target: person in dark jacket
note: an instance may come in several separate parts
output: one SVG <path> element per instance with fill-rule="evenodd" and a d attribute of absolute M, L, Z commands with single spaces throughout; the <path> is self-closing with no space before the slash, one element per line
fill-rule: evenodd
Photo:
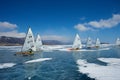
<path fill-rule="evenodd" d="M 34 51 L 31 49 L 29 49 L 29 53 L 32 53 Z"/>

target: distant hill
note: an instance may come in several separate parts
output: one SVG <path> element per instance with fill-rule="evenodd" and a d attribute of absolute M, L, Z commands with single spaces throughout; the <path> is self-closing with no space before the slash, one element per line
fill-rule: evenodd
<path fill-rule="evenodd" d="M 70 42 L 63 42 L 55 40 L 43 40 L 43 44 L 46 45 L 61 45 L 70 44 Z"/>
<path fill-rule="evenodd" d="M 23 45 L 25 38 L 19 38 L 11 37 L 1 36 L 0 39 L 0 46 L 18 46 Z M 57 45 L 70 44 L 70 43 L 63 42 L 55 40 L 43 40 L 43 44 L 46 45 Z"/>
<path fill-rule="evenodd" d="M 3 46 L 7 46 L 18 45 L 18 46 L 23 44 L 24 42 L 24 38 L 17 38 L 11 37 L 1 36 L 0 39 L 0 45 Z"/>

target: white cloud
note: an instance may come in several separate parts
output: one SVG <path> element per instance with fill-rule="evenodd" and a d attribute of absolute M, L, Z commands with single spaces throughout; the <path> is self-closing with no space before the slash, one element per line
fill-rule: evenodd
<path fill-rule="evenodd" d="M 69 41 L 68 37 L 56 35 L 44 35 L 46 36 L 41 36 L 43 40 L 56 40 L 60 41 L 67 42 Z"/>
<path fill-rule="evenodd" d="M 80 31 L 86 31 L 91 29 L 87 27 L 83 24 L 78 24 L 73 27 L 77 29 Z"/>
<path fill-rule="evenodd" d="M 115 14 L 111 17 L 113 18 L 105 19 L 107 20 L 101 19 L 98 21 L 91 21 L 87 23 L 79 24 L 78 24 L 74 26 L 77 30 L 82 31 L 84 31 L 93 30 L 93 28 L 110 28 L 117 26 L 119 23 L 120 25 L 120 14 Z M 94 30 L 95 31 L 95 29 Z"/>
<path fill-rule="evenodd" d="M 14 31 L 4 32 L 0 32 L 0 36 L 4 36 L 11 37 L 15 37 L 20 38 L 25 37 L 26 34 L 24 33 L 20 33 L 16 31 L 12 30 Z"/>
<path fill-rule="evenodd" d="M 3 28 L 8 29 L 14 29 L 18 27 L 16 26 L 18 25 L 7 22 L 0 22 L 0 29 L 5 29 Z"/>
<path fill-rule="evenodd" d="M 0 22 L 0 36 L 4 36 L 13 37 L 19 37 L 17 38 L 25 37 L 25 33 L 21 32 L 23 33 L 19 33 L 17 30 L 17 27 L 19 27 L 15 24 L 13 24 L 9 22 L 4 21 L 6 22 Z"/>
<path fill-rule="evenodd" d="M 113 16 L 113 17 L 105 20 L 103 19 L 99 20 L 101 21 L 92 21 L 87 24 L 93 26 L 91 27 L 100 28 L 111 28 L 119 24 L 120 22 L 120 15 L 118 14 L 114 15 Z"/>

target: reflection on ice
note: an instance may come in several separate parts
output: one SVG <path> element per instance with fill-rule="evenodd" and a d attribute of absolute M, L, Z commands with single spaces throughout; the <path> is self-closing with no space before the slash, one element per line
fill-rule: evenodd
<path fill-rule="evenodd" d="M 98 58 L 98 60 L 108 63 L 108 65 L 106 66 L 98 65 L 94 63 L 88 63 L 87 61 L 79 59 L 80 60 L 77 60 L 78 67 L 80 72 L 87 74 L 88 74 L 89 77 L 96 78 L 98 80 L 119 80 L 120 78 L 119 73 L 120 75 L 120 59 L 114 58 Z"/>

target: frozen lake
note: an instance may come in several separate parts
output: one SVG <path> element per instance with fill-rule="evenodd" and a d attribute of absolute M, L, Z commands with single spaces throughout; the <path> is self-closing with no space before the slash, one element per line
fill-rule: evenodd
<path fill-rule="evenodd" d="M 21 47 L 17 46 L 0 46 L 0 79 L 3 80 L 119 80 L 120 78 L 119 73 L 120 75 L 120 48 L 118 48 L 112 47 L 99 50 L 95 51 L 97 50 L 90 51 L 92 50 L 85 51 L 87 50 L 75 51 L 54 51 L 40 52 L 36 52 L 35 55 L 31 56 L 23 56 L 19 55 L 15 56 L 14 54 L 18 51 L 20 51 Z"/>

